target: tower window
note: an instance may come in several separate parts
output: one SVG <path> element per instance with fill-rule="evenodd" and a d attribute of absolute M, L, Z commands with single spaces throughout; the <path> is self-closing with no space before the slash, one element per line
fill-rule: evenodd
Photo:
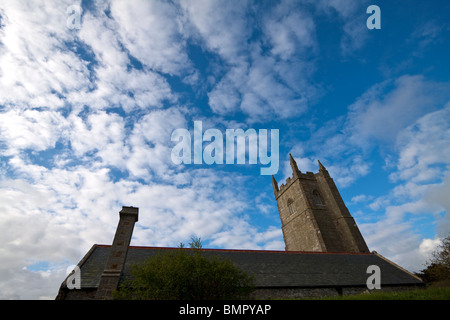
<path fill-rule="evenodd" d="M 315 205 L 324 205 L 322 198 L 320 194 L 317 190 L 313 190 L 312 195 L 313 197 L 313 201 Z"/>
<path fill-rule="evenodd" d="M 296 213 L 296 209 L 293 203 L 295 202 L 291 199 L 288 199 L 287 203 L 289 212 L 290 216 L 291 215 L 295 213 Z"/>

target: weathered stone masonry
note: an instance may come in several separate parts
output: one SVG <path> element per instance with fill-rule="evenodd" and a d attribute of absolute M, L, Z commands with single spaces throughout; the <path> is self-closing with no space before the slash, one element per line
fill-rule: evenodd
<path fill-rule="evenodd" d="M 138 208 L 132 207 L 123 207 L 120 213 L 120 218 L 106 266 L 102 274 L 96 295 L 96 299 L 111 299 L 113 290 L 117 288 L 122 274 L 126 259 L 128 250 L 130 244 L 135 222 L 138 222 Z"/>
<path fill-rule="evenodd" d="M 354 220 L 344 203 L 337 188 L 325 167 L 319 162 L 319 172 L 315 174 L 311 172 L 303 173 L 298 169 L 296 162 L 290 154 L 290 162 L 294 176 L 287 179 L 286 183 L 279 187 L 273 176 L 272 180 L 274 192 L 282 225 L 282 230 L 287 251 L 341 252 L 356 252 L 367 253 L 369 250 Z"/>

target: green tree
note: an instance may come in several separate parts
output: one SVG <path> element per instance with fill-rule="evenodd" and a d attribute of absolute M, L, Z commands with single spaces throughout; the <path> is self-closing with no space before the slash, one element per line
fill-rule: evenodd
<path fill-rule="evenodd" d="M 148 259 L 143 263 L 134 265 L 130 277 L 125 280 L 114 294 L 115 299 L 131 299 L 146 300 L 150 299 L 165 300 L 196 300 L 219 299 L 246 299 L 254 289 L 253 278 L 235 267 L 232 262 L 213 255 L 206 256 L 201 250 L 201 243 L 199 238 L 193 239 L 190 245 L 192 249 L 184 249 L 162 250 L 156 255 Z"/>
<path fill-rule="evenodd" d="M 430 284 L 434 284 L 438 283 L 442 285 L 450 285 L 450 235 L 444 239 L 439 247 L 433 253 L 432 259 L 428 263 L 427 268 L 421 271 L 418 275 L 422 278 L 425 283 Z"/>
<path fill-rule="evenodd" d="M 450 235 L 444 239 L 439 247 L 433 254 L 432 264 L 433 263 L 438 264 L 449 270 L 450 270 Z"/>

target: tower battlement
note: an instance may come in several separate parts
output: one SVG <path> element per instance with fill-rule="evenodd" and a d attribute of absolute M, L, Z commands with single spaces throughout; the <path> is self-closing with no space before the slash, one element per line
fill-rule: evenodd
<path fill-rule="evenodd" d="M 289 177 L 287 178 L 285 183 L 280 185 L 278 190 L 274 189 L 276 199 L 280 195 L 291 186 L 291 184 L 295 182 L 296 179 L 308 179 L 312 180 L 315 179 L 315 174 L 312 172 L 307 172 L 305 173 L 299 172 L 297 177 Z"/>

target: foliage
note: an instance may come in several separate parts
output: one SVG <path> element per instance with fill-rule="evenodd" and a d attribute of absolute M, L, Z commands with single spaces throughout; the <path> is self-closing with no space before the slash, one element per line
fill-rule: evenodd
<path fill-rule="evenodd" d="M 114 295 L 115 299 L 131 299 L 146 300 L 151 299 L 166 300 L 233 299 L 246 299 L 253 290 L 253 278 L 235 267 L 231 261 L 222 259 L 216 256 L 210 255 L 206 256 L 200 249 L 201 245 L 200 239 L 193 240 L 190 244 L 191 249 L 178 249 L 162 250 L 156 255 L 148 259 L 144 263 L 134 265 L 132 269 L 132 275 L 124 281 Z"/>
<path fill-rule="evenodd" d="M 201 239 L 202 238 L 194 236 L 191 238 L 191 242 L 189 242 L 189 245 L 191 249 L 200 249 L 202 248 L 202 244 Z M 185 244 L 182 242 L 180 242 L 179 247 L 180 248 L 185 248 Z"/>
<path fill-rule="evenodd" d="M 449 270 L 442 265 L 434 263 L 431 263 L 427 268 L 421 271 L 422 272 L 417 275 L 427 284 L 433 284 L 444 281 L 449 280 L 450 278 Z"/>
<path fill-rule="evenodd" d="M 450 270 L 450 235 L 446 237 L 448 238 L 443 239 L 442 243 L 437 250 L 433 253 L 433 257 L 432 262 L 436 264 L 438 264 L 442 266 L 448 270 Z"/>
<path fill-rule="evenodd" d="M 425 283 L 429 284 L 444 283 L 450 284 L 450 235 L 444 239 L 438 249 L 433 253 L 433 257 L 429 263 L 426 269 L 421 270 L 421 273 L 417 274 L 419 275 Z"/>

